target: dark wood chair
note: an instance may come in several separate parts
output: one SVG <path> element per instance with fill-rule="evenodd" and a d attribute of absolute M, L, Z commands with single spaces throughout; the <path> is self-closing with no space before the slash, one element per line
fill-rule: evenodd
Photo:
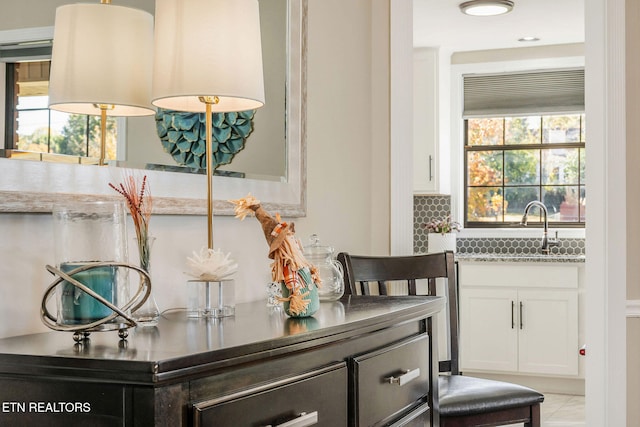
<path fill-rule="evenodd" d="M 458 292 L 453 252 L 409 256 L 389 257 L 355 256 L 343 252 L 338 255 L 338 261 L 343 265 L 345 278 L 345 293 L 371 295 L 370 283 L 377 283 L 379 295 L 388 295 L 390 288 L 389 282 L 401 283 L 404 288 L 403 293 L 417 295 L 417 285 L 420 280 L 426 280 L 429 295 L 436 295 L 436 278 L 446 279 L 445 291 L 448 301 L 448 309 L 450 360 L 440 361 L 440 375 L 438 380 L 440 425 L 444 427 L 471 426 L 496 426 L 523 422 L 526 427 L 540 427 L 540 405 L 544 399 L 544 395 L 532 389 L 511 383 L 484 379 L 461 375 L 458 363 L 459 342 L 458 333 Z"/>

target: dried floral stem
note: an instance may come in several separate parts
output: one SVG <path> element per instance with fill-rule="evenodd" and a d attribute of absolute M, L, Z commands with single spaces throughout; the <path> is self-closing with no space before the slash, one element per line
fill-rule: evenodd
<path fill-rule="evenodd" d="M 123 196 L 126 201 L 134 224 L 138 245 L 141 267 L 148 271 L 150 258 L 150 237 L 148 231 L 148 227 L 152 211 L 152 204 L 153 200 L 150 193 L 146 174 L 141 181 L 132 174 L 125 176 L 124 182 L 116 186 L 109 182 L 109 186 Z"/>

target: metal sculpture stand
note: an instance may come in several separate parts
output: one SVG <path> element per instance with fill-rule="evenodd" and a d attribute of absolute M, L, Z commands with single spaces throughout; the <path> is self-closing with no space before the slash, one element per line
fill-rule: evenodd
<path fill-rule="evenodd" d="M 151 293 L 151 280 L 149 274 L 141 268 L 127 263 L 109 262 L 96 262 L 87 264 L 67 272 L 63 272 L 57 268 L 47 265 L 46 269 L 58 278 L 45 290 L 41 305 L 41 319 L 46 326 L 57 331 L 74 332 L 73 337 L 77 344 L 88 338 L 91 332 L 118 330 L 119 337 L 124 341 L 128 336 L 128 328 L 137 326 L 136 322 L 127 312 L 132 313 L 142 306 Z M 47 303 L 56 291 L 58 285 L 65 281 L 87 294 L 111 310 L 111 314 L 100 319 L 86 324 L 76 325 L 62 325 L 57 322 L 57 317 L 48 310 Z M 141 280 L 136 293 L 128 302 L 121 307 L 116 306 L 71 276 L 81 272 L 102 267 L 122 267 L 134 270 L 139 274 Z"/>

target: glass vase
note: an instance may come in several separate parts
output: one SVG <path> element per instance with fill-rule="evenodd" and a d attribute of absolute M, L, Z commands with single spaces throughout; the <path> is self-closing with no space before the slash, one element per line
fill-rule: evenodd
<path fill-rule="evenodd" d="M 156 326 L 160 316 L 160 312 L 153 293 L 153 287 L 150 283 L 151 288 L 151 292 L 141 307 L 137 309 L 132 313 L 132 317 L 139 326 L 146 327 Z M 140 261 L 140 267 L 148 273 L 152 278 L 150 261 L 151 259 L 151 250 L 155 241 L 155 237 L 147 236 L 146 238 L 136 239 L 136 243 L 138 246 Z"/>

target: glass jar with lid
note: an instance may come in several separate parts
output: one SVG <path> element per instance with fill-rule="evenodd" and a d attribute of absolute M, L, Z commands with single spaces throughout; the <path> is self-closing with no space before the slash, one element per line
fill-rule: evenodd
<path fill-rule="evenodd" d="M 344 276 L 342 266 L 333 256 L 335 251 L 333 247 L 321 245 L 319 237 L 316 234 L 310 235 L 309 244 L 304 247 L 304 257 L 316 267 L 320 276 L 322 283 L 318 290 L 320 301 L 335 301 L 342 297 L 344 293 Z"/>

